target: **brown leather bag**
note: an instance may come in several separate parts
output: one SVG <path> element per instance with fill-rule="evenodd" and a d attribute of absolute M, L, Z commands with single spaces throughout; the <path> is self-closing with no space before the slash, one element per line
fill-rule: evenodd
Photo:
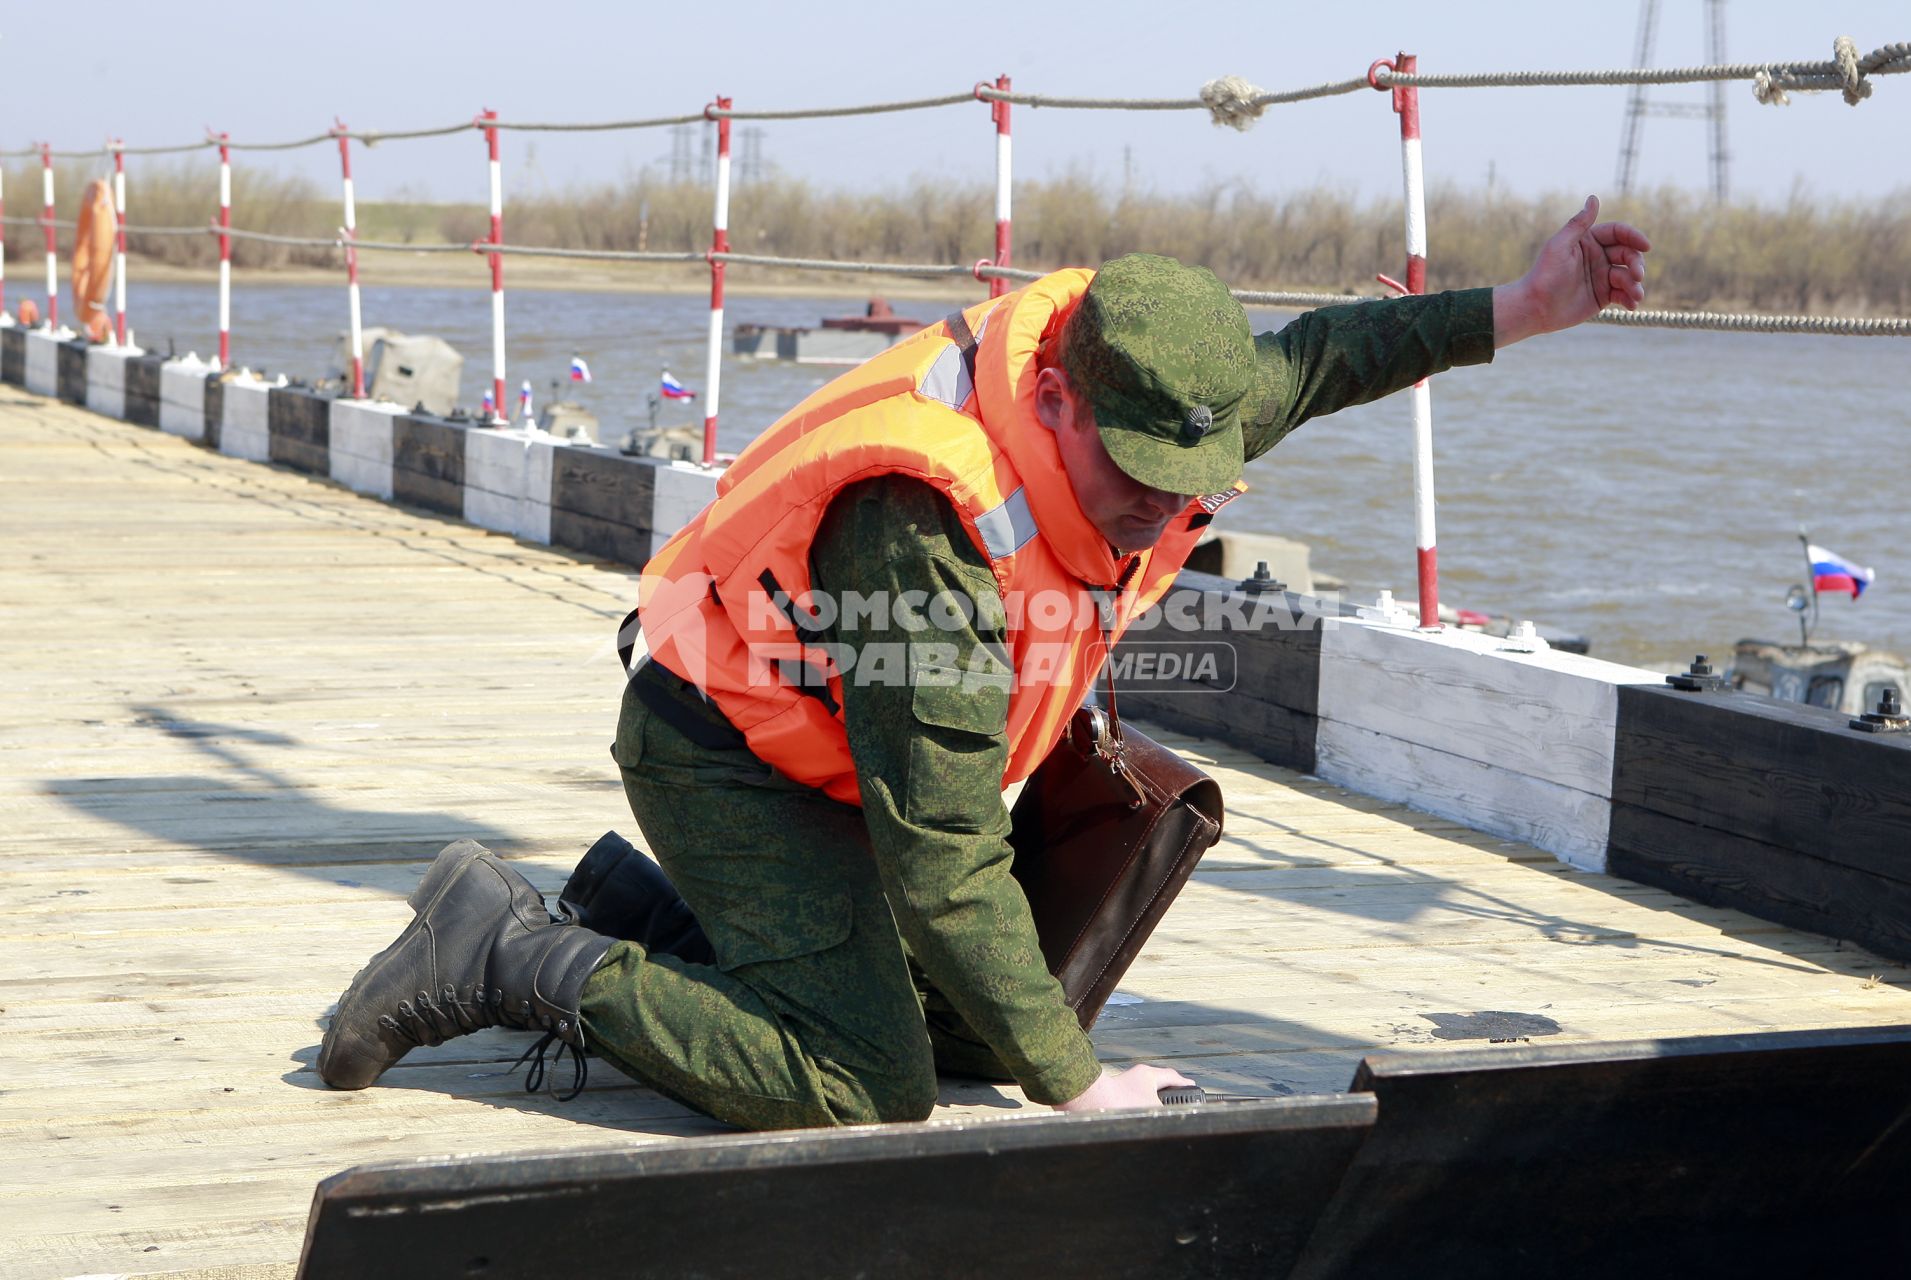
<path fill-rule="evenodd" d="M 1222 834 L 1223 804 L 1219 786 L 1201 770 L 1117 719 L 1111 672 L 1106 707 L 1078 709 L 1062 739 L 1027 782 L 1012 811 L 1013 871 L 1029 901 L 1043 952 L 1085 1030 L 1089 1028 L 1200 859 Z"/>

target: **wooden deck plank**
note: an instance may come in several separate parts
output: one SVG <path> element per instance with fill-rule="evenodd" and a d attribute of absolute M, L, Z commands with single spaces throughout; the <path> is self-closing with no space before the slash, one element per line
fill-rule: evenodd
<path fill-rule="evenodd" d="M 0 692 L 0 1143 L 0 1277 L 91 1272 L 253 1280 L 290 1274 L 314 1182 L 357 1159 L 615 1145 L 710 1131 L 710 1124 L 598 1064 L 586 1095 L 561 1106 L 501 1074 L 529 1038 L 495 1031 L 411 1055 L 380 1089 L 345 1095 L 318 1088 L 311 1065 L 327 1010 L 351 975 L 406 919 L 402 900 L 440 844 L 472 834 L 506 853 L 548 892 L 602 829 L 634 830 L 607 752 L 621 679 L 608 638 L 632 591 L 630 571 L 355 496 L 326 482 L 237 460 L 0 388 L 0 653 L 10 677 Z M 1277 1095 L 1344 1089 L 1361 1054 L 1491 1035 L 1494 1014 L 1552 1020 L 1560 1040 L 1911 1022 L 1911 971 L 1853 948 L 1611 878 L 1568 873 L 1544 852 L 1366 798 L 1194 737 L 1157 735 L 1211 771 L 1229 797 L 1228 831 L 1164 922 L 1095 1032 L 1105 1061 L 1169 1061 L 1216 1089 Z M 939 1115 L 1012 1118 L 1027 1105 L 1016 1089 L 946 1081 Z"/>

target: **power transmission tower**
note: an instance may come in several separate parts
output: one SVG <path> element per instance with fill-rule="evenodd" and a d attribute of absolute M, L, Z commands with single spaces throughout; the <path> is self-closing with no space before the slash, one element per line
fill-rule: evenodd
<path fill-rule="evenodd" d="M 1652 101 L 1643 84 L 1630 86 L 1617 168 L 1617 185 L 1622 196 L 1632 191 L 1642 144 L 1643 120 L 1647 115 L 1708 120 L 1710 124 L 1709 166 L 1713 201 L 1723 204 L 1729 197 L 1729 155 L 1726 142 L 1726 111 L 1723 81 L 1708 82 L 1706 103 Z M 1642 0 L 1635 44 L 1634 66 L 1642 70 L 1651 66 L 1656 35 L 1658 0 Z M 1706 11 L 1706 60 L 1714 65 L 1725 62 L 1725 33 L 1724 0 L 1703 0 Z"/>
<path fill-rule="evenodd" d="M 759 183 L 763 177 L 762 144 L 765 131 L 759 126 L 746 126 L 739 131 L 740 153 L 738 159 L 738 181 L 740 185 Z"/>
<path fill-rule="evenodd" d="M 669 172 L 671 184 L 675 186 L 686 185 L 690 180 L 690 138 L 694 125 L 677 125 L 670 128 L 671 152 Z"/>

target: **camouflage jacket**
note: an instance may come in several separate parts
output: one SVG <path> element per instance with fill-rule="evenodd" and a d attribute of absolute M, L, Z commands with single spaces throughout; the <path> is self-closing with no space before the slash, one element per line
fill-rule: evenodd
<path fill-rule="evenodd" d="M 820 593 L 884 592 L 891 601 L 922 601 L 922 607 L 836 621 L 828 640 L 859 655 L 843 685 L 843 712 L 874 854 L 901 934 L 926 976 L 1036 1102 L 1064 1101 L 1089 1087 L 1100 1069 L 1092 1046 L 1044 965 L 1025 899 L 1010 874 L 1009 817 L 1000 792 L 1007 755 L 1006 698 L 917 699 L 907 678 L 854 678 L 856 670 L 907 672 L 910 641 L 930 629 L 938 644 L 957 646 L 957 666 L 976 670 L 975 649 L 1006 654 L 1004 607 L 988 564 L 947 501 L 919 479 L 886 475 L 848 487 L 834 500 L 811 547 L 812 584 Z M 1316 310 L 1255 339 L 1259 365 L 1243 442 L 1247 458 L 1258 457 L 1305 420 L 1378 398 L 1454 365 L 1489 362 L 1494 348 L 1491 290 L 1479 289 Z"/>

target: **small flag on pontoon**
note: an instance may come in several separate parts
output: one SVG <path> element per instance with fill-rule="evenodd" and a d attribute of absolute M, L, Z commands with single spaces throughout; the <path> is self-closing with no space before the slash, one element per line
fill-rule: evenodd
<path fill-rule="evenodd" d="M 523 380 L 519 396 L 519 410 L 522 417 L 526 419 L 534 418 L 532 383 L 528 380 Z"/>
<path fill-rule="evenodd" d="M 569 377 L 572 382 L 590 383 L 592 378 L 588 365 L 581 356 L 573 356 L 571 360 Z"/>
<path fill-rule="evenodd" d="M 667 369 L 662 372 L 660 387 L 662 395 L 668 399 L 694 399 L 697 393 L 683 386 Z"/>
<path fill-rule="evenodd" d="M 1849 592 L 1854 600 L 1861 596 L 1866 587 L 1875 579 L 1874 569 L 1861 566 L 1825 548 L 1808 544 L 1807 553 L 1812 565 L 1815 590 L 1820 593 L 1837 592 Z"/>

